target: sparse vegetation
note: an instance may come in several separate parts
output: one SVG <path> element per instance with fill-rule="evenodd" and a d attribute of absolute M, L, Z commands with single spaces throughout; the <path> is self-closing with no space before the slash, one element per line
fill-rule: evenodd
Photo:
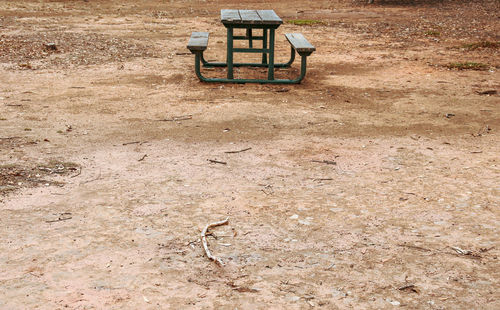
<path fill-rule="evenodd" d="M 296 25 L 310 25 L 325 24 L 325 22 L 318 20 L 306 20 L 299 19 L 295 20 L 291 20 L 287 21 L 288 23 Z"/>
<path fill-rule="evenodd" d="M 442 34 L 440 32 L 433 30 L 427 30 L 429 31 L 425 31 L 424 34 L 427 36 L 438 37 Z"/>
<path fill-rule="evenodd" d="M 450 63 L 445 66 L 449 69 L 464 70 L 486 70 L 490 67 L 489 66 L 488 64 L 472 62 L 457 62 L 455 63 Z"/>
<path fill-rule="evenodd" d="M 0 165 L 0 196 L 14 191 L 21 188 L 30 187 L 37 187 L 43 185 L 61 185 L 63 183 L 46 179 L 46 178 L 56 174 L 61 175 L 66 175 L 78 170 L 79 164 L 68 162 L 63 162 L 55 160 L 52 160 L 47 163 L 38 165 L 35 167 L 28 167 L 12 164 Z"/>
<path fill-rule="evenodd" d="M 473 50 L 487 48 L 496 49 L 500 47 L 500 41 L 498 42 L 485 41 L 481 41 L 479 42 L 464 44 L 461 46 L 459 47 L 468 50 Z"/>

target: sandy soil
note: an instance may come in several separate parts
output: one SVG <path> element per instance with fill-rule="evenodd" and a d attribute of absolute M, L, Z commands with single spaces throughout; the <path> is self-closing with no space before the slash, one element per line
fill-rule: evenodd
<path fill-rule="evenodd" d="M 500 309 L 499 229 L 500 225 L 499 143 L 500 115 L 499 1 L 376 1 L 372 6 L 360 1 L 237 1 L 4 1 L 0 3 L 0 309 L 342 309 Z M 192 30 L 211 32 L 207 58 L 224 60 L 225 31 L 218 19 L 221 8 L 273 8 L 284 20 L 303 19 L 322 21 L 310 27 L 284 23 L 278 30 L 278 60 L 286 60 L 289 48 L 283 33 L 302 32 L 318 49 L 308 60 L 308 73 L 302 84 L 291 86 L 204 84 L 195 79 L 193 57 L 185 47 Z M 222 268 L 205 257 L 198 236 L 205 225 L 228 217 L 229 225 L 215 228 L 208 239 L 211 251 L 225 262 Z M 240 69 L 237 76 L 258 76 L 262 70 Z M 454 63 L 477 63 L 476 70 L 459 70 Z M 298 70 L 296 65 L 277 74 L 293 76 Z M 223 68 L 207 73 L 224 77 Z"/>

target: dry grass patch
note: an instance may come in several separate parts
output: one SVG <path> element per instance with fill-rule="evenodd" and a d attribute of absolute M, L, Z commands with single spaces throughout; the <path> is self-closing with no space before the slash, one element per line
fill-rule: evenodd
<path fill-rule="evenodd" d="M 41 186 L 59 185 L 63 185 L 64 183 L 58 181 L 50 180 L 50 177 L 57 175 L 68 175 L 74 173 L 78 173 L 79 165 L 74 163 L 52 160 L 47 163 L 38 165 L 34 167 L 28 167 L 14 164 L 2 165 L 0 167 L 0 195 L 5 195 L 21 188 L 29 188 Z"/>
<path fill-rule="evenodd" d="M 462 70 L 477 70 L 481 71 L 486 70 L 490 67 L 488 64 L 472 62 L 457 62 L 455 63 L 450 63 L 445 66 L 449 69 Z"/>
<path fill-rule="evenodd" d="M 319 25 L 322 25 L 327 24 L 323 21 L 317 20 L 311 20 L 298 19 L 294 20 L 289 20 L 286 22 L 294 25 L 305 26 Z"/>
<path fill-rule="evenodd" d="M 500 46 L 500 42 L 482 41 L 478 42 L 465 44 L 459 47 L 468 50 L 473 50 L 489 48 L 490 49 L 498 49 Z"/>
<path fill-rule="evenodd" d="M 138 41 L 131 39 L 125 39 L 93 33 L 50 32 L 41 34 L 37 33 L 26 35 L 0 35 L 0 62 L 17 64 L 15 69 L 36 69 L 50 67 L 55 67 L 66 68 L 72 66 L 100 64 L 121 61 L 137 57 L 158 57 L 159 53 L 150 47 Z"/>

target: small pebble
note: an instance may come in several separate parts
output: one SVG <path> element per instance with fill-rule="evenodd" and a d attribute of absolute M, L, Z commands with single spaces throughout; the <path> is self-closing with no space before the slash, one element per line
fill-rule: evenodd
<path fill-rule="evenodd" d="M 296 296 L 292 296 L 288 298 L 290 301 L 295 302 L 300 300 L 300 297 Z"/>
<path fill-rule="evenodd" d="M 395 306 L 399 306 L 400 304 L 400 302 L 395 300 L 386 299 L 386 301 L 388 301 L 391 305 Z"/>

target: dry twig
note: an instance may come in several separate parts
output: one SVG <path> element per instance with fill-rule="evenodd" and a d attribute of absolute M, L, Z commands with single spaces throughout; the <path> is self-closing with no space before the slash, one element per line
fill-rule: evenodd
<path fill-rule="evenodd" d="M 67 212 L 64 212 L 59 215 L 58 219 L 54 220 L 47 220 L 44 222 L 48 223 L 51 223 L 63 221 L 67 220 L 72 219 L 71 213 Z"/>
<path fill-rule="evenodd" d="M 312 178 L 313 181 L 321 182 L 322 181 L 331 181 L 334 179 L 332 178 Z"/>
<path fill-rule="evenodd" d="M 338 164 L 334 161 L 326 160 L 312 160 L 312 162 L 318 163 L 322 163 L 330 165 L 334 165 Z"/>
<path fill-rule="evenodd" d="M 139 141 L 134 141 L 132 142 L 128 142 L 121 144 L 123 145 L 126 146 L 124 145 L 137 144 L 141 142 Z"/>
<path fill-rule="evenodd" d="M 432 250 L 427 248 L 422 247 L 410 244 L 402 243 L 404 244 L 398 244 L 398 246 L 405 247 L 417 250 L 428 252 L 432 252 Z"/>
<path fill-rule="evenodd" d="M 72 178 L 76 177 L 80 175 L 82 171 L 82 167 L 80 165 L 78 173 L 70 177 Z"/>
<path fill-rule="evenodd" d="M 160 119 L 157 121 L 179 121 L 188 120 L 192 119 L 192 115 L 185 115 L 181 116 L 175 116 L 171 118 L 167 119 Z"/>
<path fill-rule="evenodd" d="M 487 90 L 485 91 L 476 91 L 477 94 L 482 95 L 494 95 L 498 93 L 497 90 Z"/>
<path fill-rule="evenodd" d="M 464 255 L 469 255 L 473 252 L 472 251 L 468 250 L 465 250 L 458 247 L 451 246 L 451 248 L 459 254 Z"/>
<path fill-rule="evenodd" d="M 216 160 L 208 159 L 206 160 L 212 163 L 227 165 L 227 162 L 220 161 Z"/>
<path fill-rule="evenodd" d="M 261 289 L 251 288 L 246 286 L 242 286 L 236 285 L 236 284 L 232 282 L 228 282 L 227 285 L 231 287 L 234 290 L 240 292 L 251 292 L 249 293 L 259 292 L 260 290 Z"/>
<path fill-rule="evenodd" d="M 223 153 L 231 154 L 244 152 L 252 149 L 250 146 L 249 148 L 241 149 L 243 150 L 231 151 L 226 151 Z"/>
<path fill-rule="evenodd" d="M 223 266 L 224 265 L 221 259 L 214 256 L 213 256 L 208 248 L 207 240 L 206 239 L 206 235 L 209 228 L 225 225 L 228 223 L 229 218 L 226 218 L 225 220 L 213 223 L 206 225 L 200 235 L 202 244 L 207 257 L 215 262 L 221 266 Z"/>
<path fill-rule="evenodd" d="M 0 137 L 0 140 L 10 140 L 15 139 L 19 139 L 22 137 L 14 136 L 12 137 Z"/>
<path fill-rule="evenodd" d="M 401 291 L 413 292 L 418 294 L 419 292 L 419 291 L 415 285 L 413 284 L 409 284 L 402 286 L 397 289 Z"/>
<path fill-rule="evenodd" d="M 468 256 L 474 258 L 482 258 L 482 256 L 476 251 L 462 249 L 458 247 L 452 246 L 451 245 L 451 249 L 452 249 L 459 255 Z"/>

